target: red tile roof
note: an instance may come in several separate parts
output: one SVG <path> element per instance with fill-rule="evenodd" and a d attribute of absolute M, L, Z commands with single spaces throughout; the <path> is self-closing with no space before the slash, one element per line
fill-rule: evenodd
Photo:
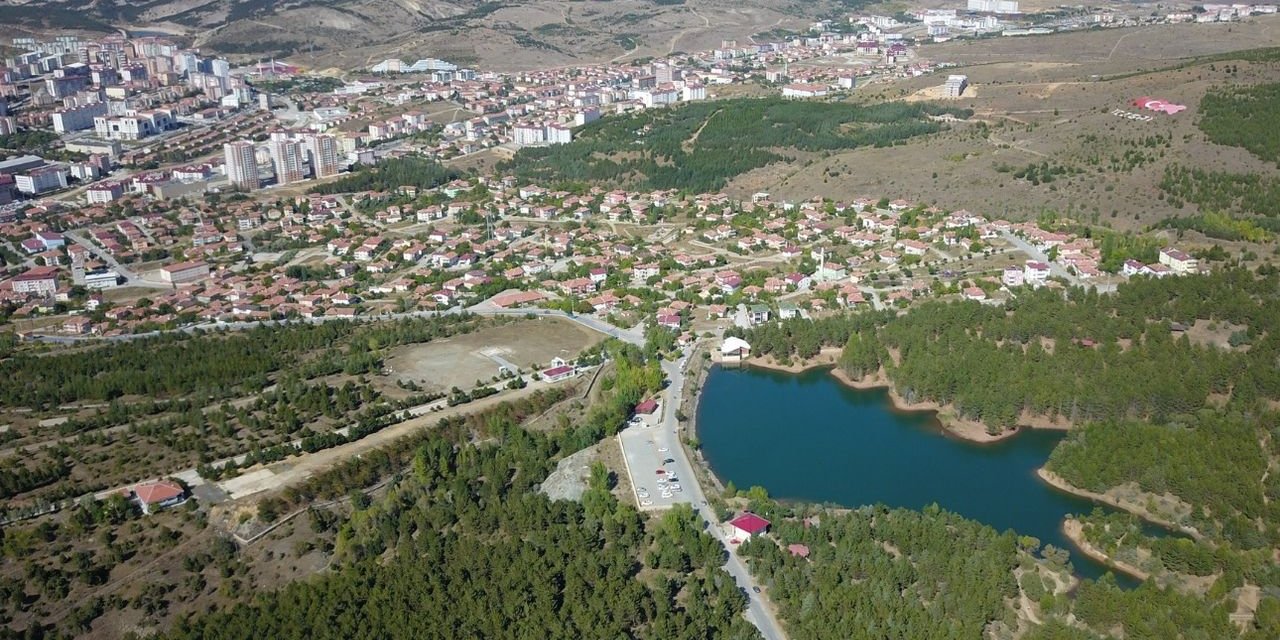
<path fill-rule="evenodd" d="M 769 521 L 753 513 L 745 512 L 728 523 L 740 530 L 744 531 L 752 535 L 763 531 L 771 525 Z"/>
<path fill-rule="evenodd" d="M 133 492 L 138 496 L 139 500 L 146 504 L 153 504 L 160 503 L 181 496 L 184 492 L 181 486 L 169 481 L 159 481 L 136 485 Z"/>
<path fill-rule="evenodd" d="M 640 414 L 651 414 L 656 410 L 658 405 L 656 399 L 651 398 L 642 402 L 635 407 L 635 413 Z"/>

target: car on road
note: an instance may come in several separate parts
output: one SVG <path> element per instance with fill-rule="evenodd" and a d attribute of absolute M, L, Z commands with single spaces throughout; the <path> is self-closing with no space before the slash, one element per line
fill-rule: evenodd
<path fill-rule="evenodd" d="M 752 588 L 755 593 L 760 593 L 761 591 L 760 587 L 756 586 L 752 586 L 754 587 Z"/>
<path fill-rule="evenodd" d="M 664 475 L 667 473 L 665 469 L 658 468 L 655 472 L 656 475 Z"/>
<path fill-rule="evenodd" d="M 669 451 L 668 447 L 663 446 L 658 448 L 658 451 L 664 453 Z"/>
<path fill-rule="evenodd" d="M 674 459 L 670 458 L 666 458 L 663 462 L 665 464 L 670 464 L 675 462 Z"/>
<path fill-rule="evenodd" d="M 653 504 L 652 500 L 641 500 L 640 505 L 643 506 L 650 506 Z"/>

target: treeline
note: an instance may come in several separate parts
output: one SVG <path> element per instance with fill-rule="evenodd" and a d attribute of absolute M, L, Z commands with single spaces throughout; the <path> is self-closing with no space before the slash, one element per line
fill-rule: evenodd
<path fill-rule="evenodd" d="M 1172 164 L 1166 168 L 1159 185 L 1166 194 L 1171 205 L 1180 208 L 1184 202 L 1194 204 L 1203 211 L 1251 214 L 1272 217 L 1280 216 L 1280 179 L 1270 175 L 1234 173 L 1193 168 Z"/>
<path fill-rule="evenodd" d="M 4 468 L 0 468 L 0 499 L 6 499 L 58 481 L 70 475 L 70 466 L 61 461 L 55 460 L 34 468 L 17 465 L 8 465 Z"/>
<path fill-rule="evenodd" d="M 434 188 L 463 176 L 458 171 L 446 167 L 431 159 L 420 156 L 405 156 L 385 159 L 372 166 L 363 166 L 352 173 L 331 182 L 315 185 L 307 191 L 313 194 L 335 194 L 368 191 L 390 192 L 402 186 L 413 186 L 421 191 Z"/>
<path fill-rule="evenodd" d="M 770 599 L 778 605 L 790 636 L 797 639 L 867 640 L 889 638 L 968 639 L 986 637 L 989 624 L 1012 618 L 1005 599 L 1016 597 L 1019 589 L 1012 572 L 1019 563 L 1019 540 L 1012 531 L 999 533 L 987 526 L 931 506 L 923 512 L 875 506 L 839 513 L 823 511 L 814 524 L 797 517 L 774 520 L 772 534 L 779 542 L 754 538 L 743 544 L 739 552 L 748 559 L 752 571 L 769 589 Z M 803 544 L 810 552 L 806 559 L 787 552 L 790 544 Z"/>
<path fill-rule="evenodd" d="M 1241 147 L 1264 160 L 1280 163 L 1280 128 L 1276 128 L 1276 122 L 1280 121 L 1280 83 L 1268 83 L 1245 87 L 1224 87 L 1206 92 L 1200 103 L 1200 117 L 1197 124 L 1211 141 L 1218 144 Z"/>
<path fill-rule="evenodd" d="M 1280 508 L 1272 505 L 1280 498 L 1280 482 L 1261 483 L 1268 466 L 1268 453 L 1259 446 L 1257 422 L 1239 414 L 1224 414 L 1212 409 L 1206 409 L 1187 419 L 1158 424 L 1131 421 L 1090 423 L 1073 431 L 1052 453 L 1046 466 L 1075 486 L 1101 492 L 1133 481 L 1143 490 L 1158 495 L 1170 493 L 1193 505 L 1212 506 L 1211 517 L 1194 510 L 1187 523 L 1211 538 L 1225 540 L 1242 549 L 1256 549 L 1280 545 L 1280 531 L 1262 523 L 1280 524 Z M 1263 421 L 1275 421 L 1273 415 Z"/>
<path fill-rule="evenodd" d="M 269 375 L 288 367 L 298 367 L 304 378 L 348 371 L 363 374 L 380 364 L 379 349 L 426 340 L 472 329 L 479 320 L 470 315 L 402 320 L 374 325 L 340 322 L 258 327 L 248 331 L 209 335 L 167 334 L 159 337 L 99 346 L 86 353 L 79 351 L 40 355 L 16 354 L 0 363 L 0 376 L 11 382 L 0 389 L 0 404 L 45 410 L 66 403 L 89 400 L 106 401 L 133 395 L 168 399 L 196 393 L 220 399 L 263 389 L 269 385 Z"/>
<path fill-rule="evenodd" d="M 1116 295 L 1100 295 L 1091 290 L 1071 289 L 1064 294 L 1050 290 L 1024 291 L 1004 309 L 972 303 L 928 302 L 884 326 L 878 333 L 880 360 L 900 394 L 910 400 L 930 400 L 953 405 L 962 415 L 1001 428 L 1015 425 L 1024 411 L 1035 415 L 1064 418 L 1076 422 L 1150 418 L 1160 421 L 1206 408 L 1210 394 L 1227 395 L 1248 407 L 1257 398 L 1280 398 L 1280 379 L 1265 373 L 1280 351 L 1279 301 L 1274 297 L 1277 276 L 1256 277 L 1243 269 L 1205 275 L 1122 284 Z M 1248 326 L 1250 336 L 1262 336 L 1245 352 L 1232 352 L 1191 342 L 1185 334 L 1174 335 L 1172 324 L 1192 325 L 1199 319 Z"/>
<path fill-rule="evenodd" d="M 263 637 L 354 638 L 617 638 L 640 637 L 703 638 L 753 638 L 759 635 L 741 615 L 747 600 L 708 549 L 717 545 L 693 525 L 691 510 L 671 512 L 654 532 L 646 531 L 644 518 L 631 506 L 620 504 L 610 493 L 611 479 L 601 466 L 594 469 L 584 503 L 550 500 L 535 489 L 576 437 L 570 430 L 545 435 L 521 429 L 517 415 L 508 409 L 446 421 L 420 438 L 405 470 L 378 501 L 359 507 L 339 529 L 334 567 L 322 576 L 256 596 L 251 603 L 180 622 L 166 637 L 178 639 Z"/>
<path fill-rule="evenodd" d="M 670 109 L 648 110 L 631 115 L 603 119 L 582 129 L 577 140 L 569 144 L 522 149 L 511 162 L 501 167 L 529 180 L 545 182 L 598 181 L 629 184 L 648 189 L 677 189 L 695 192 L 719 191 L 730 178 L 783 159 L 787 150 L 819 152 L 896 144 L 910 138 L 940 131 L 944 125 L 928 120 L 929 115 L 951 114 L 966 119 L 972 111 L 927 104 L 889 103 L 871 105 L 785 100 L 777 97 L 693 103 Z"/>
<path fill-rule="evenodd" d="M 1164 218 L 1153 227 L 1159 229 L 1193 230 L 1212 238 L 1231 241 L 1267 242 L 1273 239 L 1275 231 L 1280 231 L 1280 219 L 1272 218 L 1248 219 L 1234 218 L 1225 214 L 1213 212 L 1207 212 L 1196 215 Z"/>
<path fill-rule="evenodd" d="M 1147 534 L 1153 526 L 1144 525 L 1138 517 L 1130 513 L 1095 508 L 1090 514 L 1076 516 L 1084 536 L 1096 548 L 1107 550 L 1108 556 L 1128 563 L 1154 575 L 1170 572 L 1191 576 L 1217 576 L 1210 598 L 1217 599 L 1246 583 L 1268 587 L 1280 585 L 1280 569 L 1271 558 L 1271 547 L 1245 549 L 1221 541 L 1205 542 L 1162 531 L 1156 535 Z"/>
<path fill-rule="evenodd" d="M 822 348 L 842 348 L 848 343 L 852 335 L 871 330 L 888 322 L 897 316 L 895 311 L 867 312 L 844 316 L 827 316 L 811 320 L 795 319 L 774 323 L 768 323 L 751 328 L 729 327 L 725 333 L 726 337 L 733 336 L 742 338 L 750 344 L 752 356 L 771 356 L 781 363 L 789 364 L 793 358 L 805 359 L 817 356 Z"/>
<path fill-rule="evenodd" d="M 757 355 L 771 355 L 780 360 L 813 356 L 821 346 L 844 346 L 857 336 L 844 360 L 856 376 L 884 369 L 899 393 L 909 401 L 932 401 L 952 405 L 962 415 L 1001 429 L 1016 425 L 1023 413 L 1078 422 L 1149 419 L 1162 422 L 1207 408 L 1210 395 L 1224 396 L 1246 408 L 1261 399 L 1280 399 L 1280 377 L 1269 374 L 1280 355 L 1280 300 L 1275 295 L 1280 279 L 1274 272 L 1261 277 L 1241 268 L 1211 274 L 1123 283 L 1114 296 L 1077 288 L 1062 292 L 1049 289 L 1022 291 L 1003 308 L 969 302 L 929 301 L 900 316 L 882 312 L 833 317 L 817 321 L 794 320 L 728 333 L 745 337 Z M 1248 351 L 1230 351 L 1193 342 L 1173 326 L 1193 326 L 1198 319 L 1247 327 Z"/>

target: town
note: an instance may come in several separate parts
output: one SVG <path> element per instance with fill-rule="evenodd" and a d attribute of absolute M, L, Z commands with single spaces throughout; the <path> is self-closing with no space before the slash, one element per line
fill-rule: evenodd
<path fill-rule="evenodd" d="M 304 54 L 254 57 L 157 29 L 22 35 L 0 56 L 0 369 L 13 378 L 2 394 L 0 620 L 31 635 L 114 637 L 362 637 L 950 637 L 1026 640 L 1161 637 L 1185 611 L 1186 637 L 1263 638 L 1280 627 L 1275 420 L 1280 390 L 1267 374 L 1279 351 L 1271 176 L 1227 173 L 1196 158 L 1247 170 L 1280 158 L 1280 142 L 1258 128 L 1280 93 L 1238 88 L 1274 73 L 1275 49 L 1229 50 L 1221 41 L 1267 39 L 1276 5 L 1190 5 L 1023 8 L 1013 0 L 970 0 L 905 9 L 855 2 L 734 39 L 693 6 L 672 10 L 705 28 L 720 46 L 681 52 L 679 31 L 654 54 L 613 33 L 622 55 L 532 70 L 485 69 L 474 59 L 416 45 L 361 50 L 345 68 L 313 68 Z M 1044 42 L 1088 48 L 1091 63 L 1016 59 Z M 1195 33 L 1212 43 L 1185 55 L 1144 49 L 1166 33 Z M 231 1 L 226 28 L 244 18 L 270 29 L 276 8 Z M 555 6 L 567 32 L 596 7 Z M 477 22 L 508 7 L 489 2 L 462 15 Z M 777 16 L 734 6 L 756 28 Z"/>

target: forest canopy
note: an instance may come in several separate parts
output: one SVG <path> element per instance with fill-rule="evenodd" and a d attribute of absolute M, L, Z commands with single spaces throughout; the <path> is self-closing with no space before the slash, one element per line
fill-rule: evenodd
<path fill-rule="evenodd" d="M 528 180 L 544 182 L 601 182 L 625 184 L 644 189 L 674 189 L 696 192 L 717 192 L 733 177 L 784 159 L 789 151 L 823 152 L 870 146 L 890 146 L 910 138 L 940 131 L 945 127 L 927 116 L 947 114 L 966 119 L 972 111 L 923 103 L 893 103 L 862 105 L 848 103 L 744 98 L 689 104 L 669 109 L 654 109 L 600 120 L 581 128 L 574 143 L 522 149 L 505 168 Z"/>

